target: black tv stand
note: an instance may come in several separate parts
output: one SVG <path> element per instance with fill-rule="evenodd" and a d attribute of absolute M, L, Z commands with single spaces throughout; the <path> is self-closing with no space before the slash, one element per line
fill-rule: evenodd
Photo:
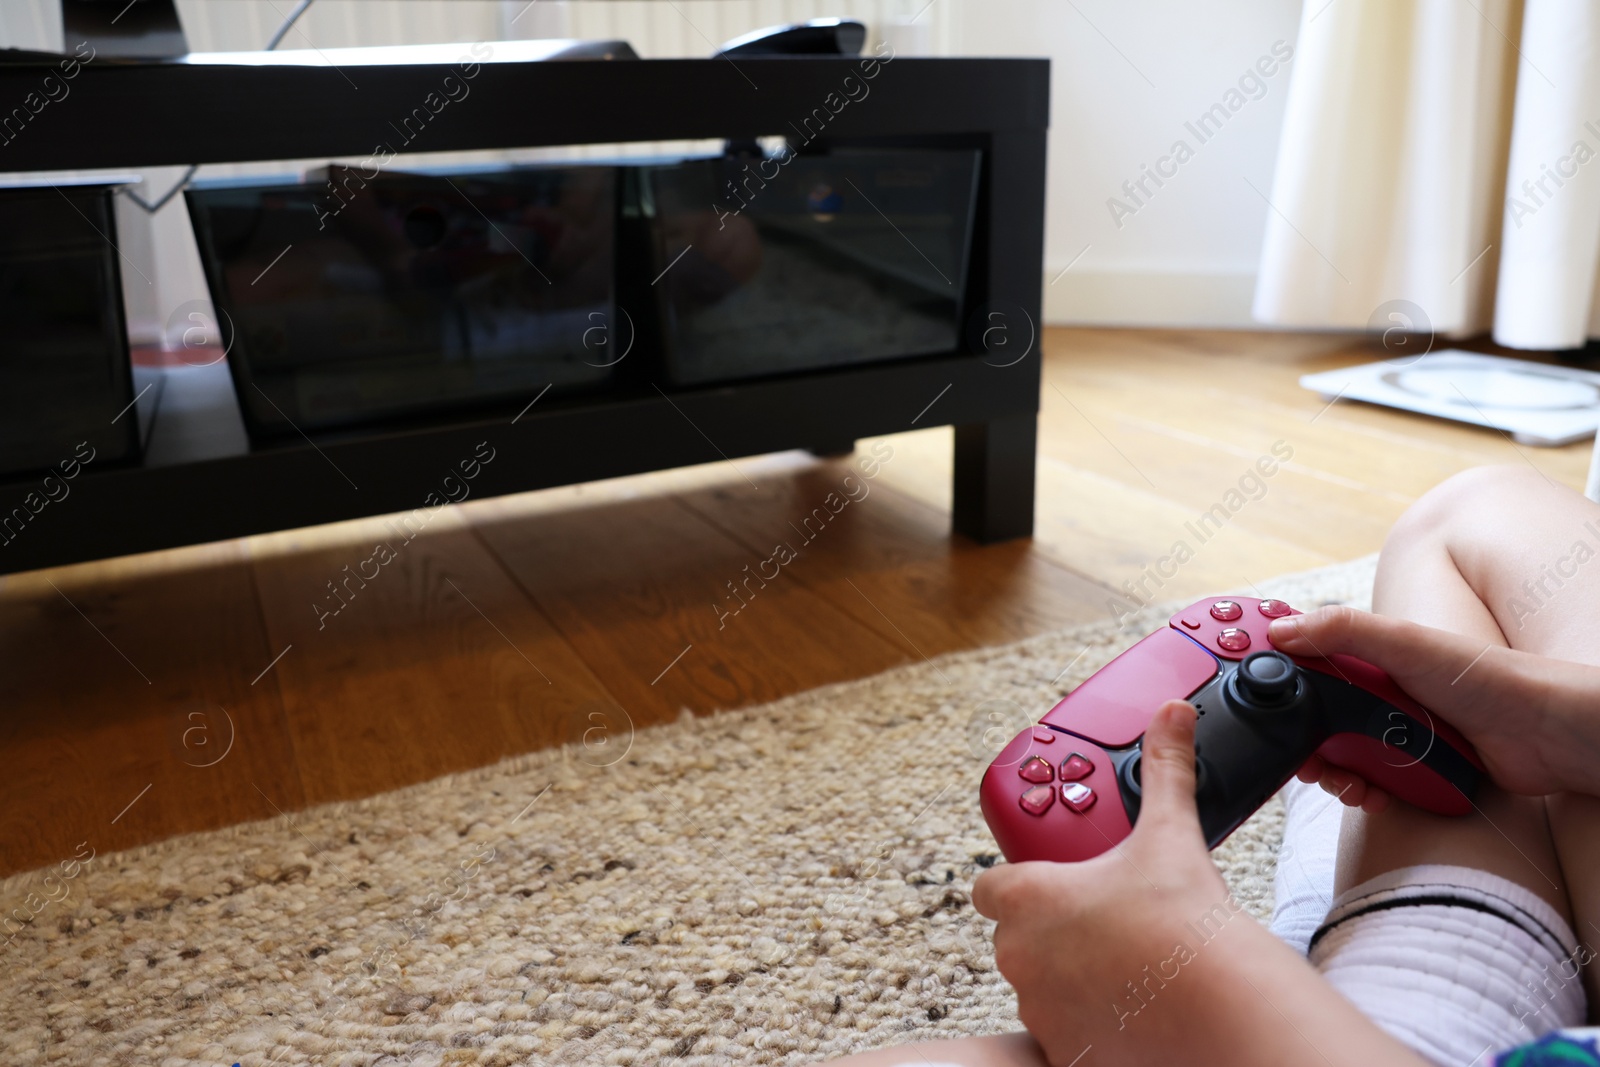
<path fill-rule="evenodd" d="M 828 127 L 829 143 L 977 147 L 983 158 L 967 305 L 973 317 L 1000 315 L 1013 355 L 965 351 L 718 386 L 548 402 L 422 427 L 325 435 L 265 448 L 237 443 L 201 460 L 167 448 L 130 467 L 87 466 L 72 484 L 71 496 L 30 515 L 16 535 L 0 539 L 0 572 L 10 572 L 422 507 L 445 473 L 487 439 L 498 454 L 473 483 L 474 498 L 794 448 L 836 455 L 858 438 L 938 425 L 956 426 L 953 528 L 980 543 L 1031 535 L 1040 362 L 1037 341 L 1041 289 L 1049 64 L 1044 60 L 904 58 L 882 67 L 867 98 L 838 112 Z M 351 67 L 84 63 L 69 97 L 50 106 L 0 152 L 0 173 L 365 156 L 390 119 L 427 95 L 454 68 L 446 63 Z M 779 57 L 615 62 L 484 62 L 470 96 L 407 148 L 426 152 L 700 138 L 751 138 L 783 132 L 834 93 L 856 59 Z M 0 64 L 0 100 L 22 100 L 50 65 Z M 39 478 L 18 478 L 0 486 L 0 524 L 38 487 Z M 1032 349 L 1020 360 L 1013 353 L 1031 337 Z"/>

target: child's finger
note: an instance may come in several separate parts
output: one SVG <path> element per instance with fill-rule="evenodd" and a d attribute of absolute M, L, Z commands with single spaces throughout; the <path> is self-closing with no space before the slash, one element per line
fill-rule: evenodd
<path fill-rule="evenodd" d="M 975 910 L 983 917 L 997 921 L 1002 917 L 1002 913 L 1014 906 L 1017 896 L 1024 891 L 1026 876 L 1020 870 L 1018 865 L 1008 863 L 997 866 L 983 872 L 974 882 L 971 893 L 971 902 Z"/>
<path fill-rule="evenodd" d="M 1298 780 L 1307 784 L 1319 784 L 1322 775 L 1327 766 L 1326 762 L 1318 755 L 1314 754 L 1295 772 Z"/>
<path fill-rule="evenodd" d="M 1274 647 L 1293 656 L 1326 657 L 1338 654 L 1350 655 L 1380 668 L 1397 677 L 1447 669 L 1459 661 L 1463 666 L 1482 651 L 1467 638 L 1402 620 L 1338 605 L 1322 607 L 1306 615 L 1277 618 L 1269 625 L 1269 637 Z"/>
<path fill-rule="evenodd" d="M 1196 711 L 1184 701 L 1172 700 L 1163 705 L 1152 719 L 1144 735 L 1139 776 L 1142 796 L 1139 825 L 1143 826 L 1152 814 L 1162 821 L 1192 824 L 1198 833 L 1199 821 L 1195 795 L 1196 781 L 1194 742 Z"/>
<path fill-rule="evenodd" d="M 1325 606 L 1305 615 L 1284 617 L 1273 621 L 1269 627 L 1269 637 L 1275 647 L 1292 655 L 1325 656 L 1341 653 L 1374 662 L 1391 648 L 1397 637 L 1393 620 L 1345 606 Z"/>
<path fill-rule="evenodd" d="M 1319 782 L 1323 789 L 1349 807 L 1360 807 L 1365 797 L 1368 786 L 1364 779 L 1348 771 L 1330 766 L 1324 770 Z"/>

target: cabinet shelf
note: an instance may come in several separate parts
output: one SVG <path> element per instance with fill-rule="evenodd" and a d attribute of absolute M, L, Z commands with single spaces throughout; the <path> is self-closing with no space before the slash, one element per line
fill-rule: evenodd
<path fill-rule="evenodd" d="M 955 527 L 984 542 L 1032 533 L 1035 422 L 1040 388 L 1039 325 L 1049 62 L 1009 59 L 894 59 L 863 82 L 859 60 L 838 58 L 525 62 L 480 56 L 469 95 L 439 112 L 402 150 L 421 152 L 790 134 L 818 110 L 828 144 L 967 145 L 982 151 L 979 200 L 966 305 L 1015 318 L 1017 335 L 1034 338 L 1034 350 L 1016 362 L 963 353 L 821 370 L 712 387 L 673 389 L 665 383 L 565 398 L 422 426 L 352 430 L 254 447 L 227 424 L 226 374 L 172 376 L 158 405 L 145 458 L 136 466 L 85 466 L 64 497 L 32 511 L 40 478 L 18 478 L 0 486 L 0 573 L 418 508 L 485 442 L 496 454 L 470 484 L 474 498 L 793 448 L 827 451 L 861 437 L 935 425 L 956 425 Z M 450 63 L 367 65 L 347 69 L 285 64 L 117 63 L 95 60 L 81 66 L 69 95 L 43 109 L 0 151 L 0 173 L 361 156 L 397 136 L 390 123 L 462 70 Z M 0 99 L 24 98 L 54 65 L 0 64 Z M 834 114 L 846 77 L 871 91 Z"/>

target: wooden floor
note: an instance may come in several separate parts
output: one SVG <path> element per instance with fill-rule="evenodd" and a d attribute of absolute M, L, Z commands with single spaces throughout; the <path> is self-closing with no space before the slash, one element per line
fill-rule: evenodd
<path fill-rule="evenodd" d="M 1036 539 L 984 548 L 948 535 L 952 431 L 936 428 L 860 442 L 855 460 L 818 461 L 792 453 L 467 504 L 446 511 L 364 584 L 348 577 L 393 535 L 376 519 L 7 577 L 0 582 L 0 874 L 58 862 L 87 841 L 98 853 L 337 799 L 359 797 L 563 741 L 625 745 L 627 733 L 680 713 L 735 707 L 945 653 L 1111 616 L 1115 599 L 1201 595 L 1372 552 L 1405 506 L 1450 473 L 1485 463 L 1531 463 L 1567 485 L 1581 486 L 1590 447 L 1528 450 L 1495 433 L 1342 402 L 1330 408 L 1295 384 L 1301 374 L 1381 357 L 1366 341 L 1327 335 L 1062 329 L 1046 331 Z M 805 543 L 794 528 L 872 454 L 888 454 L 866 492 Z M 745 579 L 782 542 L 801 550 L 765 587 Z M 1232 517 L 1202 545 L 1187 525 L 1221 501 Z M 1149 569 L 1182 540 L 1194 554 L 1170 579 Z M 1269 478 L 1252 479 L 1259 457 L 1284 460 Z"/>

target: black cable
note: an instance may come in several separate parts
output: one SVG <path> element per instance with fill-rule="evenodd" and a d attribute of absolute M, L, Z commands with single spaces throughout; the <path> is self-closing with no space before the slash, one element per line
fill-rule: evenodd
<path fill-rule="evenodd" d="M 264 50 L 269 51 L 275 50 L 278 45 L 302 14 L 310 7 L 314 0 L 301 0 L 296 8 L 289 14 L 269 41 Z"/>
<path fill-rule="evenodd" d="M 168 192 L 153 202 L 147 201 L 129 187 L 120 190 L 149 214 L 155 214 L 188 185 L 198 171 L 199 164 L 193 164 L 188 167 L 180 178 Z M 312 4 L 315 0 L 301 0 L 274 33 L 263 50 L 274 51 L 295 23 Z"/>
<path fill-rule="evenodd" d="M 197 172 L 199 165 L 195 164 L 188 166 L 184 173 L 168 192 L 153 202 L 146 201 L 130 187 L 125 187 L 120 190 L 130 199 L 150 214 L 155 214 L 175 196 L 187 186 Z"/>

